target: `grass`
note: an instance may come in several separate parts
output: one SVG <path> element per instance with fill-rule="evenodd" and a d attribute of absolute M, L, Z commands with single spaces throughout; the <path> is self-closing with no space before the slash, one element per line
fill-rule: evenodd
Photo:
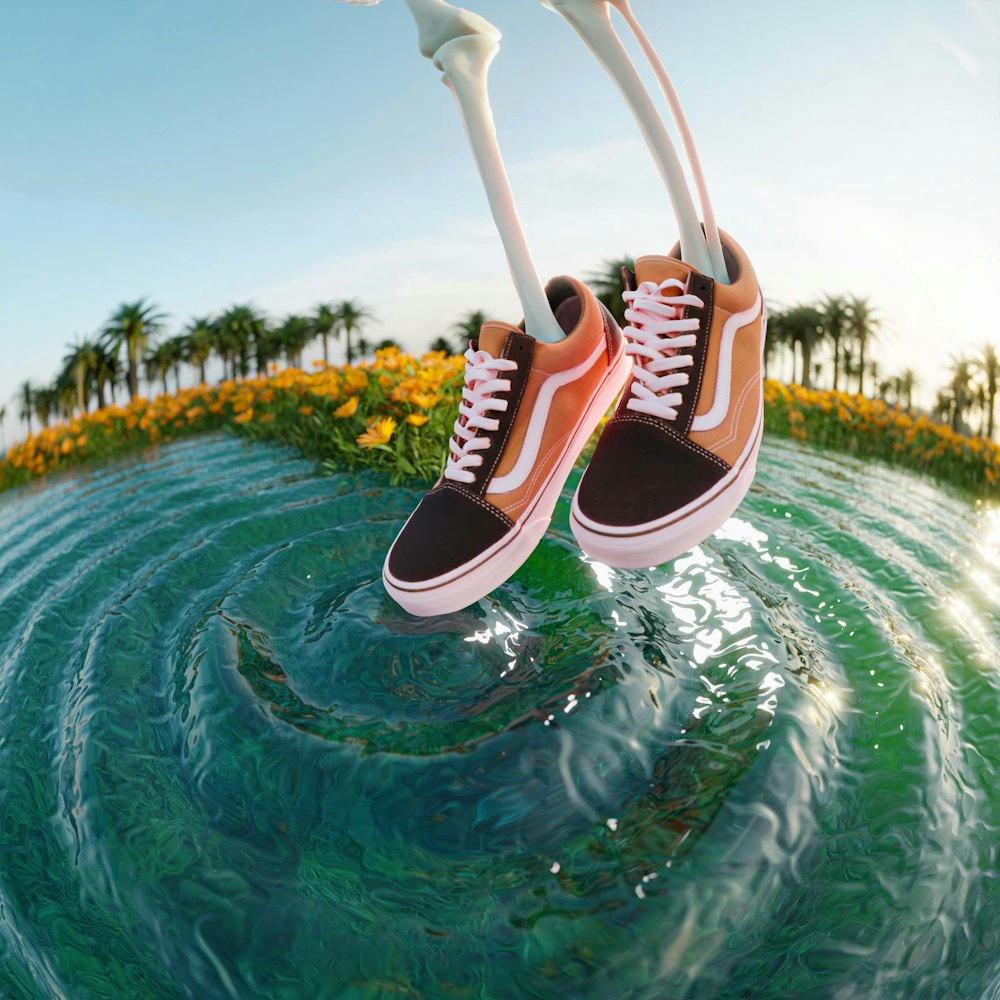
<path fill-rule="evenodd" d="M 291 368 L 255 378 L 194 387 L 152 399 L 139 398 L 124 406 L 113 405 L 42 430 L 10 449 L 0 464 L 0 492 L 61 469 L 191 435 L 227 428 L 253 439 L 284 442 L 331 469 L 370 467 L 385 470 L 394 481 L 431 481 L 440 474 L 462 387 L 464 358 L 437 352 L 417 357 L 392 349 L 378 352 L 374 360 L 357 366 L 321 367 L 310 373 Z M 1000 446 L 983 438 L 958 435 L 948 427 L 861 396 L 788 386 L 770 380 L 765 383 L 765 423 L 766 431 L 925 472 L 980 497 L 1000 497 Z"/>

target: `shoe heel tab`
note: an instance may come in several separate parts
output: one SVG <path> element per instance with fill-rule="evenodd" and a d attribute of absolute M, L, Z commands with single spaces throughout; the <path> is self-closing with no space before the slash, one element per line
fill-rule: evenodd
<path fill-rule="evenodd" d="M 619 354 L 623 341 L 623 334 L 617 321 L 604 303 L 598 300 L 599 305 L 604 325 L 604 331 L 607 347 L 608 364 L 612 364 Z"/>

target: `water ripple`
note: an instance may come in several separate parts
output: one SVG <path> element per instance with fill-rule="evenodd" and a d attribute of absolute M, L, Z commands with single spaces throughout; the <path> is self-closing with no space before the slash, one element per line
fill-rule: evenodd
<path fill-rule="evenodd" d="M 566 498 L 540 547 L 511 583 L 464 612 L 424 622 L 400 612 L 380 587 L 380 558 L 418 495 L 363 475 L 322 478 L 289 453 L 219 437 L 190 441 L 0 497 L 0 993 L 21 997 L 589 997 L 988 997 L 1000 984 L 1000 582 L 1000 515 L 911 476 L 769 440 L 751 496 L 715 536 L 662 571 L 615 571 L 580 555 L 566 527 Z"/>

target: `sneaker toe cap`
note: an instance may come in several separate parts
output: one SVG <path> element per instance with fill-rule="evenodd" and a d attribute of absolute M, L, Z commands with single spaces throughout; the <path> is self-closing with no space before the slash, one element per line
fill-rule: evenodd
<path fill-rule="evenodd" d="M 618 527 L 638 526 L 669 515 L 695 501 L 725 476 L 729 467 L 720 460 L 691 446 L 676 434 L 643 420 L 627 418 L 613 421 L 607 425 L 580 484 L 577 499 L 580 512 L 595 523 Z"/>
<path fill-rule="evenodd" d="M 385 566 L 388 576 L 402 584 L 419 585 L 452 573 L 473 562 L 512 530 L 512 522 L 500 511 L 481 498 L 459 489 L 444 484 L 427 494 L 406 523 L 389 551 Z"/>

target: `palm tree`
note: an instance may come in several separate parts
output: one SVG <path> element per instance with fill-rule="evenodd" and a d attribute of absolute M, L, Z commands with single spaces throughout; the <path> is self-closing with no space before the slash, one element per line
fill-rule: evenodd
<path fill-rule="evenodd" d="M 210 317 L 206 316 L 191 320 L 186 328 L 183 343 L 183 360 L 197 369 L 198 373 L 199 384 L 206 383 L 205 366 L 214 348 L 215 332 L 213 321 Z"/>
<path fill-rule="evenodd" d="M 302 364 L 302 353 L 306 346 L 313 337 L 314 329 L 312 321 L 303 316 L 291 315 L 286 318 L 276 331 L 276 336 L 288 363 L 300 368 Z"/>
<path fill-rule="evenodd" d="M 49 416 L 54 413 L 66 421 L 72 417 L 77 401 L 77 394 L 74 376 L 70 371 L 64 370 L 58 374 L 54 383 L 48 390 L 44 390 L 36 395 L 35 406 L 36 413 L 44 426 L 48 426 Z"/>
<path fill-rule="evenodd" d="M 811 386 L 812 365 L 812 353 L 820 342 L 823 335 L 823 315 L 819 309 L 813 306 L 799 305 L 787 311 L 784 316 L 783 323 L 792 344 L 798 347 L 801 357 L 801 384 L 807 388 Z"/>
<path fill-rule="evenodd" d="M 165 315 L 159 312 L 157 307 L 141 298 L 138 302 L 122 304 L 108 322 L 103 332 L 104 343 L 117 355 L 122 346 L 125 346 L 128 360 L 127 375 L 127 382 L 131 400 L 138 396 L 138 371 L 139 361 L 153 336 L 161 330 Z"/>
<path fill-rule="evenodd" d="M 116 354 L 104 344 L 97 341 L 94 345 L 97 357 L 93 375 L 98 407 L 103 408 L 106 404 L 105 388 L 109 388 L 112 403 L 115 398 L 115 389 L 119 376 L 119 364 Z"/>
<path fill-rule="evenodd" d="M 180 390 L 180 369 L 186 358 L 187 349 L 185 335 L 180 335 L 168 339 L 161 344 L 162 354 L 168 368 L 173 373 L 175 384 L 175 392 Z"/>
<path fill-rule="evenodd" d="M 31 420 L 34 410 L 34 399 L 36 390 L 29 381 L 25 381 L 19 386 L 18 394 L 19 418 L 26 423 L 29 435 L 32 433 Z"/>
<path fill-rule="evenodd" d="M 596 296 L 608 309 L 620 325 L 625 325 L 625 304 L 622 296 L 625 290 L 624 270 L 634 271 L 634 258 L 626 254 L 617 259 L 605 260 L 600 270 L 590 275 L 588 281 Z"/>
<path fill-rule="evenodd" d="M 145 372 L 146 380 L 152 391 L 152 385 L 157 379 L 161 380 L 163 395 L 168 394 L 169 390 L 167 379 L 173 360 L 173 353 L 168 341 L 159 345 L 145 357 Z"/>
<path fill-rule="evenodd" d="M 5 404 L 4 406 L 0 406 L 0 454 L 4 454 L 6 452 L 5 439 L 4 425 L 7 414 L 7 409 Z"/>
<path fill-rule="evenodd" d="M 832 387 L 835 392 L 839 389 L 839 379 L 841 367 L 841 342 L 847 332 L 850 315 L 846 301 L 840 296 L 827 295 L 820 304 L 825 335 L 830 340 L 833 350 L 833 376 Z"/>
<path fill-rule="evenodd" d="M 952 357 L 952 378 L 948 387 L 951 394 L 951 428 L 957 431 L 962 424 L 962 419 L 971 399 L 971 388 L 972 362 L 965 358 L 956 358 Z"/>
<path fill-rule="evenodd" d="M 394 338 L 383 338 L 376 346 L 376 350 L 388 350 L 390 349 L 401 350 L 401 346 Z"/>
<path fill-rule="evenodd" d="M 766 336 L 764 346 L 764 360 L 765 376 L 769 375 L 772 358 L 776 358 L 779 349 L 787 350 L 791 356 L 792 369 L 791 380 L 795 381 L 795 357 L 794 346 L 786 319 L 787 314 L 776 305 L 769 305 Z"/>
<path fill-rule="evenodd" d="M 879 381 L 880 367 L 877 361 L 873 359 L 868 365 L 869 371 L 872 381 L 872 390 L 875 395 L 879 394 L 879 389 L 880 383 Z"/>
<path fill-rule="evenodd" d="M 858 351 L 857 369 L 858 379 L 858 393 L 862 395 L 865 371 L 865 352 L 872 342 L 876 339 L 882 323 L 867 299 L 853 296 L 847 304 L 848 317 L 847 330 Z"/>
<path fill-rule="evenodd" d="M 266 324 L 263 316 L 250 304 L 231 306 L 218 320 L 219 340 L 224 346 L 226 354 L 232 365 L 232 377 L 239 375 L 245 378 L 249 373 L 249 358 L 258 338 L 264 335 Z"/>
<path fill-rule="evenodd" d="M 83 415 L 89 407 L 90 386 L 91 378 L 97 371 L 100 357 L 97 345 L 85 338 L 70 346 L 70 350 L 63 359 L 64 371 L 72 381 L 76 394 L 76 409 Z"/>
<path fill-rule="evenodd" d="M 338 335 L 340 328 L 341 320 L 335 307 L 331 304 L 324 303 L 317 306 L 312 320 L 314 333 L 322 339 L 323 349 L 323 359 L 325 364 L 329 364 L 328 345 L 328 339 L 330 335 Z"/>
<path fill-rule="evenodd" d="M 64 415 L 69 416 L 74 400 L 74 389 L 70 383 L 57 381 L 53 386 L 36 389 L 33 398 L 33 409 L 43 427 L 48 427 L 53 412 L 58 415 L 61 406 Z"/>
<path fill-rule="evenodd" d="M 283 352 L 283 344 L 279 335 L 279 331 L 271 326 L 268 321 L 264 319 L 261 330 L 257 334 L 255 340 L 255 358 L 258 376 L 265 374 L 269 363 L 280 358 Z"/>
<path fill-rule="evenodd" d="M 1000 359 L 995 346 L 991 343 L 987 343 L 982 347 L 980 356 L 974 360 L 975 367 L 985 379 L 986 407 L 986 437 L 992 439 L 994 435 L 995 423 L 994 423 L 998 381 L 1000 381 Z"/>
<path fill-rule="evenodd" d="M 431 353 L 439 351 L 450 355 L 456 353 L 450 341 L 446 337 L 439 336 L 430 344 L 428 349 Z"/>
<path fill-rule="evenodd" d="M 483 325 L 488 321 L 484 311 L 476 310 L 468 313 L 464 319 L 454 324 L 452 330 L 457 334 L 456 349 L 449 346 L 441 348 L 440 344 L 448 344 L 444 338 L 439 338 L 435 342 L 436 346 L 432 345 L 431 350 L 445 349 L 448 353 L 464 354 L 468 347 L 469 342 L 478 340 Z"/>
<path fill-rule="evenodd" d="M 971 408 L 979 412 L 979 436 L 986 436 L 987 412 L 987 395 L 986 386 L 981 382 L 973 382 L 971 390 Z"/>
<path fill-rule="evenodd" d="M 891 395 L 894 405 L 908 410 L 912 410 L 912 394 L 918 380 L 912 369 L 904 369 L 900 374 L 888 378 L 880 382 L 878 387 L 880 395 L 886 400 Z"/>
<path fill-rule="evenodd" d="M 931 415 L 936 419 L 940 421 L 951 423 L 951 417 L 954 403 L 952 394 L 950 388 L 942 388 L 937 391 L 934 405 L 931 410 Z"/>
<path fill-rule="evenodd" d="M 917 378 L 917 373 L 911 368 L 904 368 L 899 374 L 899 397 L 901 402 L 904 398 L 906 401 L 903 405 L 909 410 L 913 410 L 913 391 L 920 383 L 920 379 Z"/>
<path fill-rule="evenodd" d="M 370 311 L 355 300 L 344 300 L 337 308 L 337 315 L 345 335 L 346 349 L 346 360 L 349 365 L 354 361 L 354 353 L 352 341 L 352 335 L 355 330 L 359 330 L 363 323 L 375 319 Z"/>

